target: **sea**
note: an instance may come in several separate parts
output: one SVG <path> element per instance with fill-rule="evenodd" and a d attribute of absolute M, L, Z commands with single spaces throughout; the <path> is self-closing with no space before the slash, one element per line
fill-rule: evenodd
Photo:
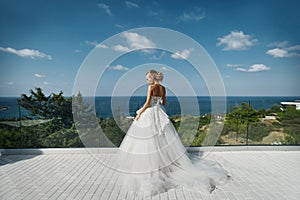
<path fill-rule="evenodd" d="M 166 106 L 164 107 L 166 112 L 169 116 L 180 115 L 185 115 L 202 116 L 206 114 L 214 113 L 222 114 L 231 111 L 236 105 L 240 106 L 243 102 L 251 105 L 256 111 L 262 108 L 269 109 L 275 105 L 281 106 L 280 102 L 293 102 L 300 99 L 300 96 L 237 96 L 217 97 L 204 96 L 192 97 L 182 97 L 168 96 Z M 100 97 L 88 98 L 87 102 L 92 102 L 95 107 L 95 112 L 99 118 L 103 118 L 112 117 L 116 114 L 127 117 L 134 116 L 137 110 L 142 107 L 146 100 L 146 97 L 142 96 L 123 97 L 108 97 L 98 96 Z M 17 97 L 0 97 L 0 120 L 16 119 L 30 117 L 31 113 L 27 110 L 18 106 Z"/>

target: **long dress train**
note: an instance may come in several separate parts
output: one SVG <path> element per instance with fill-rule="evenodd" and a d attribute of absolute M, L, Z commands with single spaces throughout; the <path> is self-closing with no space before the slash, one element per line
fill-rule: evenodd
<path fill-rule="evenodd" d="M 211 193 L 217 186 L 224 185 L 230 178 L 229 173 L 217 162 L 203 159 L 199 159 L 198 162 L 192 162 L 175 129 L 161 105 L 162 99 L 161 97 L 152 96 L 151 99 L 150 107 L 145 110 L 138 120 L 134 120 L 122 142 L 117 152 L 117 159 L 116 166 L 120 173 L 118 179 L 118 183 L 128 191 L 141 192 L 146 195 L 153 195 L 165 192 L 173 188 L 182 187 L 186 189 L 207 193 Z"/>

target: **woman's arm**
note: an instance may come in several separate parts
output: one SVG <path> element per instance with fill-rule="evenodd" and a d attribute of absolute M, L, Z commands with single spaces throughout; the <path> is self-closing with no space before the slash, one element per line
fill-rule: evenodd
<path fill-rule="evenodd" d="M 139 112 L 135 118 L 137 120 L 139 119 L 141 114 L 149 107 L 151 99 L 152 89 L 151 85 L 149 85 L 147 94 L 147 98 L 146 101 L 144 105 Z"/>

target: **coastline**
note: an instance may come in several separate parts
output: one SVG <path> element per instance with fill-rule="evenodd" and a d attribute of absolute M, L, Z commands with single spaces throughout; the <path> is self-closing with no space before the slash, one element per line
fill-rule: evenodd
<path fill-rule="evenodd" d="M 145 96 L 131 96 L 133 97 L 123 96 L 114 97 L 108 96 L 95 96 L 95 102 L 97 117 L 102 118 L 113 117 L 113 113 L 117 110 L 121 116 L 129 117 L 135 116 L 135 111 L 139 109 L 144 103 L 146 98 Z M 203 116 L 211 113 L 211 98 L 214 98 L 214 102 L 216 107 L 218 106 L 218 97 L 202 96 L 197 96 L 197 101 L 193 100 L 191 104 L 191 99 L 196 97 L 185 96 L 181 96 L 177 97 L 173 96 L 167 96 L 167 104 L 165 107 L 167 113 L 170 117 L 180 115 Z M 232 110 L 235 105 L 240 105 L 244 102 L 246 103 L 250 103 L 254 110 L 258 110 L 262 108 L 266 109 L 270 109 L 274 105 L 280 106 L 280 102 L 285 101 L 295 101 L 300 99 L 300 96 L 226 96 L 226 102 L 220 102 L 220 106 L 222 104 L 226 104 L 225 110 L 221 108 L 220 114 L 226 114 Z M 0 120 L 4 120 L 20 118 L 20 114 L 21 114 L 21 117 L 27 117 L 31 114 L 27 110 L 20 108 L 21 113 L 19 111 L 19 107 L 17 101 L 20 97 L 0 97 L 0 106 L 9 108 L 0 112 Z M 198 103 L 198 105 L 194 105 L 194 103 Z M 199 110 L 195 109 L 197 106 Z"/>

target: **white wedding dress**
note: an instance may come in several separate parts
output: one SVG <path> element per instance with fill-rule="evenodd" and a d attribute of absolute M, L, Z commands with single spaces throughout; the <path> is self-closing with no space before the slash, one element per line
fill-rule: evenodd
<path fill-rule="evenodd" d="M 118 183 L 127 190 L 137 193 L 142 193 L 146 196 L 167 192 L 169 189 L 181 187 L 190 190 L 211 193 L 217 186 L 225 184 L 230 179 L 230 175 L 218 163 L 198 158 L 198 162 L 192 162 L 176 131 L 164 110 L 161 104 L 163 98 L 152 95 L 150 106 L 141 115 L 139 120 L 134 120 L 122 142 L 117 152 L 117 160 L 116 165 L 119 172 Z"/>

